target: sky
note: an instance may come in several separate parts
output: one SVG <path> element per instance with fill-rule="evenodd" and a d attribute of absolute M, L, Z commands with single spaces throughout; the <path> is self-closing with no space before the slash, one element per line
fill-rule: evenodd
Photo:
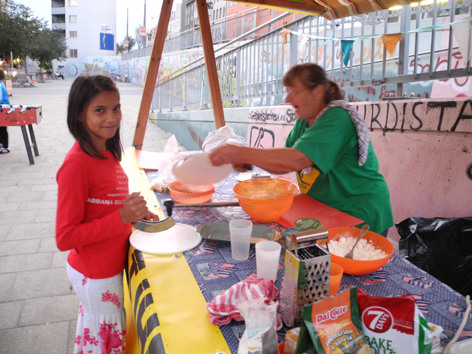
<path fill-rule="evenodd" d="M 121 43 L 126 35 L 127 23 L 127 9 L 129 10 L 128 25 L 128 32 L 130 36 L 134 37 L 135 30 L 138 26 L 143 24 L 144 18 L 144 4 L 146 1 L 146 27 L 149 29 L 157 25 L 162 4 L 162 0 L 116 0 L 117 4 L 117 27 L 115 33 L 115 41 Z M 48 21 L 49 25 L 51 22 L 51 0 L 14 0 L 15 3 L 24 5 L 30 7 L 36 17 L 43 18 Z"/>

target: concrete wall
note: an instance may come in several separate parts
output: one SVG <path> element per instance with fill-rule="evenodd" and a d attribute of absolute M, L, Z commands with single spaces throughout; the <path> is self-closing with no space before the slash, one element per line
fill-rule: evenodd
<path fill-rule="evenodd" d="M 457 217 L 472 216 L 472 100 L 465 98 L 457 98 L 453 100 L 442 99 L 406 100 L 353 103 L 364 118 L 371 131 L 372 143 L 380 164 L 380 169 L 389 186 L 395 224 L 409 217 Z M 251 146 L 265 147 L 282 147 L 296 119 L 291 106 L 266 107 L 231 109 L 225 110 L 226 123 L 232 127 L 238 135 L 244 136 Z M 173 135 L 189 150 L 199 149 L 207 134 L 215 129 L 212 110 L 157 114 L 157 124 Z M 388 236 L 396 242 L 400 237 L 395 228 L 391 228 Z"/>

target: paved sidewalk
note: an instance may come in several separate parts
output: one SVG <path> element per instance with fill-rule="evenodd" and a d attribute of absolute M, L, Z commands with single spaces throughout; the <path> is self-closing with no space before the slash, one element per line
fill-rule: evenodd
<path fill-rule="evenodd" d="M 32 166 L 29 163 L 20 128 L 8 127 L 11 154 L 0 154 L 0 354 L 40 353 L 55 354 L 72 353 L 79 302 L 71 287 L 66 274 L 66 254 L 57 250 L 55 242 L 55 222 L 57 197 L 56 172 L 74 141 L 69 133 L 66 122 L 67 98 L 73 78 L 37 83 L 35 87 L 13 88 L 12 104 L 41 104 L 43 109 L 43 120 L 34 129 L 40 155 Z M 122 139 L 125 150 L 132 144 L 143 88 L 132 84 L 118 84 L 120 90 L 123 115 Z M 149 122 L 144 141 L 144 151 L 162 151 L 170 135 Z"/>

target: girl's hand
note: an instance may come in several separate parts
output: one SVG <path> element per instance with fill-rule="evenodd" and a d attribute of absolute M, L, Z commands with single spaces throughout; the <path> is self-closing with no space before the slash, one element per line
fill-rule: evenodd
<path fill-rule="evenodd" d="M 147 216 L 149 212 L 144 199 L 144 197 L 140 195 L 140 192 L 135 192 L 126 197 L 123 206 L 119 211 L 120 216 L 124 225 L 130 222 L 136 222 L 142 219 Z"/>
<path fill-rule="evenodd" d="M 158 216 L 150 211 L 148 211 L 148 213 L 146 217 L 145 216 L 145 220 L 150 221 L 158 221 L 160 220 L 159 216 Z"/>

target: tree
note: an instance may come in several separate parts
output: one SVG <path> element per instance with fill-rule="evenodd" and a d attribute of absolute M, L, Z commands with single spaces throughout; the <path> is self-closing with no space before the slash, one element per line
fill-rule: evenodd
<path fill-rule="evenodd" d="M 121 43 L 121 44 L 117 42 L 116 45 L 116 54 L 122 54 L 126 53 L 126 49 L 124 47 L 124 42 Z"/>
<path fill-rule="evenodd" d="M 35 34 L 35 41 L 31 45 L 28 51 L 28 56 L 33 59 L 37 60 L 41 63 L 41 67 L 55 60 L 61 61 L 66 59 L 65 53 L 67 48 L 64 37 L 62 32 L 48 28 L 45 22 L 42 27 Z"/>
<path fill-rule="evenodd" d="M 127 50 L 129 51 L 130 50 L 134 47 L 136 43 L 135 39 L 128 35 L 128 36 L 125 37 L 125 40 L 128 40 L 128 46 Z"/>
<path fill-rule="evenodd" d="M 8 58 L 12 52 L 14 57 L 19 57 L 24 58 L 28 55 L 28 51 L 31 43 L 35 40 L 34 35 L 42 25 L 41 21 L 37 17 L 33 17 L 33 13 L 30 8 L 20 4 L 16 4 L 11 0 L 7 0 L 0 3 L 1 8 L 0 13 L 0 32 L 1 36 L 0 45 L 0 55 L 4 58 Z"/>
<path fill-rule="evenodd" d="M 135 40 L 138 46 L 138 49 L 144 48 L 145 42 L 146 37 L 142 36 L 141 35 L 141 25 L 139 25 L 135 30 Z"/>

